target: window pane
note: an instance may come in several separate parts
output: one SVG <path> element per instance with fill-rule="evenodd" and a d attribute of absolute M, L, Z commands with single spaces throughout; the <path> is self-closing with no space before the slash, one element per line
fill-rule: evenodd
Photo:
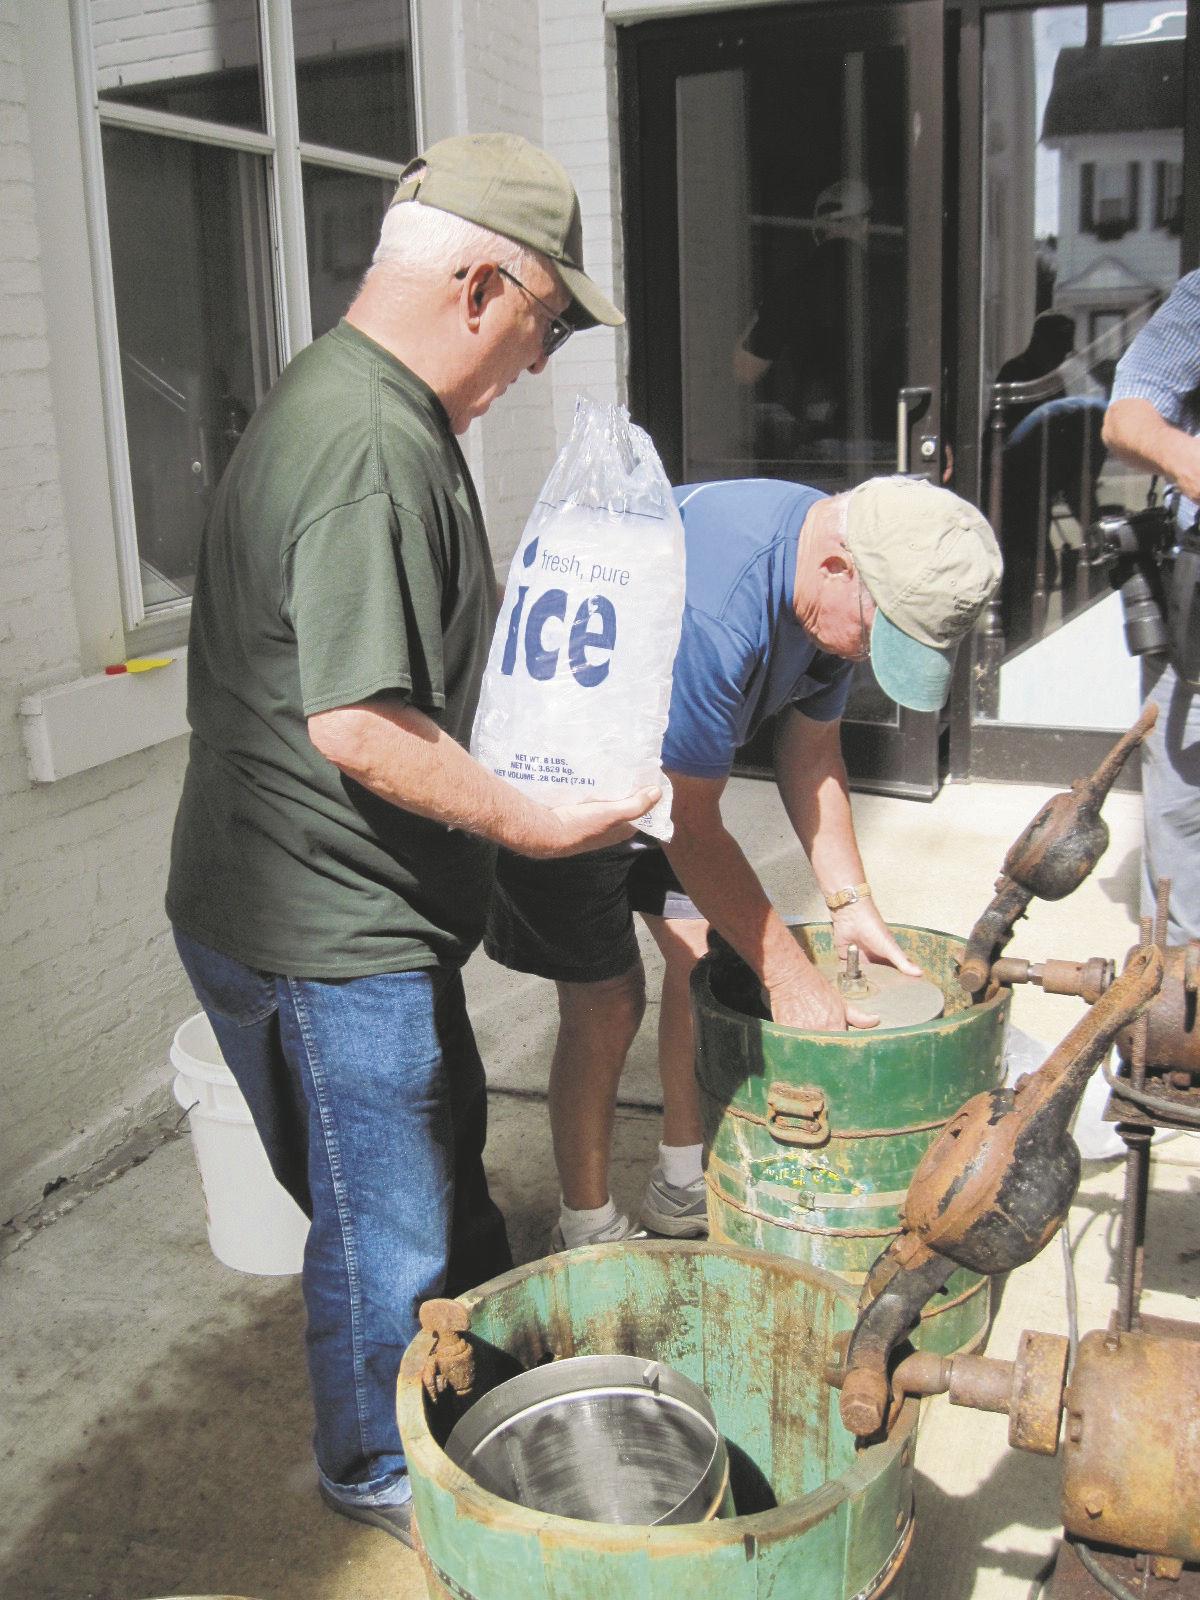
<path fill-rule="evenodd" d="M 292 0 L 299 129 L 303 141 L 404 164 L 416 154 L 409 19 L 406 0 Z"/>
<path fill-rule="evenodd" d="M 907 98 L 903 50 L 888 43 L 863 51 L 809 49 L 799 58 L 781 47 L 777 30 L 747 36 L 743 65 L 680 77 L 677 90 L 684 481 L 748 475 L 790 478 L 834 493 L 896 463 L 896 393 L 905 381 L 907 346 L 906 280 Z"/>
<path fill-rule="evenodd" d="M 336 324 L 347 308 L 370 262 L 378 238 L 381 222 L 396 186 L 390 181 L 304 163 L 303 170 L 304 202 L 312 326 L 314 339 Z"/>
<path fill-rule="evenodd" d="M 91 31 L 100 100 L 157 109 L 241 128 L 266 131 L 257 0 L 125 0 L 117 7 L 109 0 L 91 0 Z"/>
<path fill-rule="evenodd" d="M 104 165 L 121 368 L 139 555 L 147 610 L 191 593 L 199 534 L 215 487 L 245 424 L 279 369 L 271 312 L 265 163 L 259 157 L 110 127 L 103 130 Z"/>

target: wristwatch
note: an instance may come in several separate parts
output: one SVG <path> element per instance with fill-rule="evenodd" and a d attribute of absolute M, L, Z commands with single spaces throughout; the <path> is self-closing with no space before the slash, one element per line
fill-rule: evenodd
<path fill-rule="evenodd" d="M 830 910 L 834 911 L 855 903 L 865 898 L 870 898 L 872 893 L 868 883 L 864 882 L 841 889 L 831 894 L 824 894 L 825 903 Z"/>

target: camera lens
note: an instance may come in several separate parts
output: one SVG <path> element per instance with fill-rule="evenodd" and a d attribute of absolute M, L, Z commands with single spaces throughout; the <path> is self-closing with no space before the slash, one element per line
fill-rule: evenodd
<path fill-rule="evenodd" d="M 1168 635 L 1165 619 L 1150 582 L 1144 572 L 1136 569 L 1120 586 L 1127 648 L 1132 656 L 1166 652 L 1168 644 Z"/>

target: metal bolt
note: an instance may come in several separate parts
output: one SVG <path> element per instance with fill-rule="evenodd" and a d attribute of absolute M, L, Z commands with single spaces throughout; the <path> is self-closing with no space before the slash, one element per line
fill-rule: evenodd
<path fill-rule="evenodd" d="M 890 1390 L 887 1378 L 882 1374 L 869 1369 L 860 1368 L 847 1373 L 840 1399 L 840 1411 L 843 1423 L 848 1430 L 860 1438 L 870 1437 L 881 1428 L 887 1414 Z"/>
<path fill-rule="evenodd" d="M 847 949 L 845 970 L 838 974 L 838 987 L 843 996 L 851 999 L 870 995 L 874 992 L 872 986 L 862 970 L 859 948 L 854 944 L 848 944 Z"/>
<path fill-rule="evenodd" d="M 191 471 L 193 475 L 198 476 L 202 475 L 203 469 L 202 463 L 198 460 L 194 460 L 191 465 Z"/>
<path fill-rule="evenodd" d="M 932 460 L 935 456 L 937 447 L 935 439 L 928 437 L 923 437 L 918 450 L 923 460 Z"/>
<path fill-rule="evenodd" d="M 1094 1487 L 1085 1491 L 1082 1502 L 1087 1515 L 1094 1519 L 1099 1518 L 1104 1512 L 1106 1501 L 1105 1496 L 1102 1490 Z"/>
<path fill-rule="evenodd" d="M 1073 1412 L 1068 1415 L 1067 1435 L 1069 1443 L 1077 1445 L 1081 1442 L 1083 1434 L 1083 1418 L 1081 1413 Z"/>

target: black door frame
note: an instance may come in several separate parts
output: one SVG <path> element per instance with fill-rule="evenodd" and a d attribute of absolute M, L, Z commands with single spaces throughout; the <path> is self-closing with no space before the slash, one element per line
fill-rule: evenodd
<path fill-rule="evenodd" d="M 944 410 L 951 413 L 956 444 L 955 488 L 977 502 L 981 478 L 981 354 L 978 332 L 981 272 L 983 18 L 988 12 L 1038 9 L 1038 0 L 946 0 L 941 43 L 944 53 L 945 248 L 942 273 Z M 1111 746 L 1113 735 L 1106 731 L 1007 725 L 973 720 L 974 682 L 982 661 L 977 635 L 960 653 L 948 710 L 938 721 L 936 756 L 948 778 L 1059 784 L 1093 768 Z M 678 260 L 670 262 L 673 272 L 648 270 L 642 217 L 636 205 L 646 169 L 642 142 L 622 137 L 621 167 L 626 206 L 626 304 L 634 337 L 653 322 L 678 330 Z M 640 108 L 635 53 L 641 40 L 677 35 L 684 23 L 717 32 L 751 20 L 830 10 L 831 0 L 798 0 L 791 6 L 768 5 L 618 26 L 617 35 L 622 133 Z M 1200 0 L 1188 0 L 1184 148 L 1184 213 L 1181 272 L 1200 266 Z M 844 729 L 846 751 L 857 767 L 877 759 L 870 724 L 847 724 Z M 644 416 L 651 377 L 643 363 L 630 363 L 630 406 Z M 899 793 L 933 793 L 933 786 L 854 780 L 855 788 L 881 787 Z M 770 771 L 770 750 L 761 742 L 747 752 L 749 769 Z M 677 424 L 674 437 L 657 438 L 668 464 L 681 458 Z M 1137 757 L 1124 768 L 1118 786 L 1139 787 Z M 909 0 L 879 0 L 868 9 L 897 10 Z"/>
<path fill-rule="evenodd" d="M 947 235 L 942 172 L 946 149 L 943 80 L 945 15 L 931 0 L 853 0 L 802 0 L 789 6 L 762 6 L 631 24 L 618 29 L 622 187 L 625 199 L 626 307 L 631 332 L 630 407 L 637 420 L 650 426 L 670 478 L 679 481 L 683 459 L 678 231 L 660 222 L 677 216 L 675 96 L 654 91 L 653 77 L 668 81 L 715 63 L 734 65 L 745 52 L 746 35 L 803 23 L 806 43 L 820 47 L 864 38 L 874 45 L 901 44 L 907 48 L 910 80 L 922 95 L 920 139 L 925 151 L 910 162 L 910 304 L 916 305 L 916 335 L 910 339 L 908 383 L 929 387 L 933 400 L 916 423 L 923 434 L 939 435 L 946 364 L 941 356 L 945 334 L 942 289 L 953 261 L 953 234 Z M 896 723 L 843 722 L 843 745 L 854 788 L 932 799 L 948 768 L 949 713 L 922 714 L 900 709 Z M 739 771 L 770 772 L 772 728 L 765 728 L 739 758 Z M 915 251 L 936 252 L 937 270 L 913 271 Z"/>

